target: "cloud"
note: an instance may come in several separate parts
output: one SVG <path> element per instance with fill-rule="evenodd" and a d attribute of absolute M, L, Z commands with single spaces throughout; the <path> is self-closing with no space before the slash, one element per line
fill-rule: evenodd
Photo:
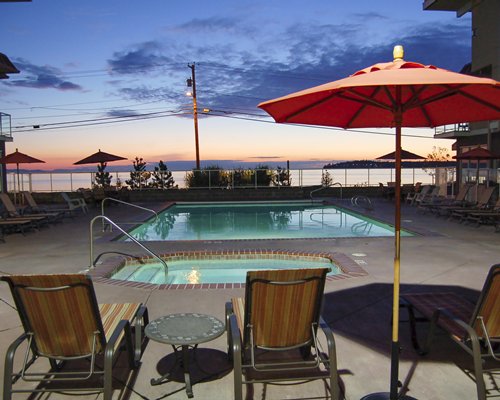
<path fill-rule="evenodd" d="M 44 65 L 46 66 L 39 66 L 31 63 L 24 59 L 20 58 L 15 60 L 15 64 L 21 72 L 23 78 L 9 81 L 3 83 L 8 86 L 17 87 L 23 87 L 41 89 L 45 89 L 49 88 L 64 91 L 82 91 L 82 86 L 64 79 L 61 71 L 55 67 Z"/>
<path fill-rule="evenodd" d="M 284 157 L 282 156 L 255 156 L 251 157 L 248 158 L 252 159 L 280 159 Z"/>
<path fill-rule="evenodd" d="M 180 32 L 198 34 L 202 33 L 229 32 L 237 32 L 241 31 L 242 24 L 239 20 L 234 18 L 218 17 L 211 17 L 209 18 L 204 18 L 202 19 L 196 18 L 183 24 L 175 26 L 170 30 Z"/>
<path fill-rule="evenodd" d="M 130 117 L 142 115 L 138 112 L 137 111 L 129 109 L 114 109 L 116 110 L 111 110 L 106 113 L 107 116 L 112 117 Z"/>
<path fill-rule="evenodd" d="M 383 36 L 370 35 L 371 29 L 363 25 L 359 24 L 298 24 L 283 28 L 271 37 L 261 38 L 253 48 L 228 41 L 209 43 L 188 42 L 162 47 L 156 42 L 148 42 L 134 46 L 133 50 L 115 53 L 109 63 L 114 71 L 131 72 L 126 66 L 143 66 L 146 72 L 155 73 L 154 68 L 159 64 L 173 63 L 162 72 L 162 84 L 158 86 L 158 79 L 140 85 L 122 82 L 118 94 L 123 97 L 140 101 L 158 99 L 179 107 L 190 105 L 182 92 L 183 79 L 190 74 L 187 68 L 178 68 L 184 60 L 196 60 L 197 91 L 199 108 L 209 108 L 229 117 L 233 114 L 251 113 L 265 115 L 256 107 L 259 102 L 341 78 L 373 64 L 392 60 L 392 47 L 398 43 L 405 46 L 406 59 L 434 65 L 454 71 L 460 71 L 463 65 L 470 61 L 470 29 L 468 24 L 453 23 L 445 24 L 401 24 Z M 232 28 L 232 20 L 216 19 L 194 20 L 181 26 L 185 29 L 192 28 L 220 30 Z M 363 16 L 379 23 L 385 16 L 373 13 Z"/>
<path fill-rule="evenodd" d="M 134 75 L 153 72 L 163 65 L 173 62 L 170 58 L 166 56 L 162 53 L 162 46 L 157 42 L 153 41 L 149 41 L 134 46 L 132 49 L 114 53 L 112 58 L 106 61 L 111 74 L 134 74 Z"/>
<path fill-rule="evenodd" d="M 136 86 L 131 86 L 118 89 L 117 94 L 123 98 L 141 102 L 161 101 L 174 106 L 184 103 L 186 103 L 186 98 L 184 94 L 172 88 L 164 87 L 153 87 L 145 85 L 140 85 Z"/>

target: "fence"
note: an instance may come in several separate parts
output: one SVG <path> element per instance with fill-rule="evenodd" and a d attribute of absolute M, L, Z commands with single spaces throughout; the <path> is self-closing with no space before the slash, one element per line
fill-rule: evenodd
<path fill-rule="evenodd" d="M 44 172 L 20 173 L 18 186 L 17 173 L 9 172 L 7 176 L 7 190 L 13 192 L 27 190 L 34 192 L 57 192 L 91 188 L 95 178 L 95 172 Z M 289 171 L 290 177 L 290 185 L 299 187 L 321 185 L 323 175 L 326 171 L 330 176 L 330 182 L 345 186 L 376 186 L 381 182 L 385 184 L 394 181 L 395 171 L 391 169 L 301 169 Z M 455 168 L 449 168 L 431 169 L 406 168 L 402 169 L 402 184 L 414 184 L 419 181 L 425 184 L 437 184 L 436 179 L 441 180 L 440 183 L 451 182 L 455 175 Z M 258 180 L 258 170 L 247 170 L 252 178 L 244 183 L 236 181 L 235 177 L 241 170 L 208 171 L 203 169 L 202 173 L 209 173 L 207 183 L 204 188 L 221 187 L 219 180 L 215 179 L 215 174 L 223 173 L 229 178 L 224 181 L 225 187 L 268 187 L 269 183 L 263 184 Z M 111 186 L 125 186 L 125 181 L 130 178 L 130 172 L 109 171 L 112 176 Z M 172 171 L 172 177 L 179 188 L 186 188 L 186 178 L 194 171 Z M 277 170 L 266 170 L 275 174 Z M 148 187 L 147 182 L 140 187 Z"/>

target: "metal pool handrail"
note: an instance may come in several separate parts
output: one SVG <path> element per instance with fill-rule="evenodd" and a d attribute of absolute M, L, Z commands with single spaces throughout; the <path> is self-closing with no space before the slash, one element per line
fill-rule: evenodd
<path fill-rule="evenodd" d="M 156 222 L 158 218 L 158 213 L 155 211 L 151 209 L 140 206 L 127 202 L 111 197 L 105 197 L 101 202 L 101 215 L 105 217 L 105 208 L 104 206 L 106 201 L 114 201 L 114 202 L 126 205 L 140 209 L 154 214 L 156 219 L 152 222 Z M 104 220 L 103 222 L 103 232 L 104 230 Z M 128 222 L 131 223 L 138 223 L 136 222 Z"/>
<path fill-rule="evenodd" d="M 327 188 L 330 187 L 339 186 L 340 188 L 340 197 L 341 201 L 343 197 L 342 194 L 342 185 L 340 182 L 336 182 L 331 184 L 321 186 L 321 187 L 310 192 L 310 197 L 312 202 L 313 200 L 313 193 L 314 193 Z"/>
<path fill-rule="evenodd" d="M 94 269 L 93 260 L 93 228 L 94 222 L 100 219 L 108 222 L 111 226 L 115 227 L 119 231 L 126 236 L 133 242 L 138 245 L 149 254 L 160 262 L 164 266 L 165 280 L 168 275 L 168 266 L 166 262 L 160 257 L 155 253 L 132 236 L 124 230 L 109 218 L 103 215 L 99 215 L 90 220 L 90 260 L 89 267 Z"/>

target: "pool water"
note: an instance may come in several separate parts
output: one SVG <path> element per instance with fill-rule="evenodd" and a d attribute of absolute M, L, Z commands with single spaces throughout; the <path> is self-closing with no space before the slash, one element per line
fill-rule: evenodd
<path fill-rule="evenodd" d="M 224 240 L 247 239 L 274 239 L 372 237 L 389 237 L 394 235 L 393 227 L 365 216 L 330 205 L 316 204 L 309 202 L 257 202 L 253 203 L 180 203 L 168 208 L 159 214 L 156 220 L 152 219 L 129 232 L 132 236 L 141 241 L 184 240 Z M 413 236 L 408 231 L 401 231 L 401 236 Z"/>
<path fill-rule="evenodd" d="M 156 284 L 187 284 L 220 283 L 244 283 L 247 271 L 252 270 L 286 269 L 295 268 L 316 268 L 325 267 L 333 269 L 328 275 L 340 274 L 342 270 L 329 259 L 322 257 L 302 257 L 285 259 L 264 257 L 253 257 L 248 259 L 236 258 L 210 259 L 198 259 L 167 261 L 169 273 L 165 274 L 164 266 L 160 263 L 149 262 L 144 264 L 127 264 L 115 273 L 111 278 L 123 280 Z"/>

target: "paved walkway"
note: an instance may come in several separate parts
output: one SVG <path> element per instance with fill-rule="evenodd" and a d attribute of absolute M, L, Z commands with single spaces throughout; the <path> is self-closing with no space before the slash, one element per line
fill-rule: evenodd
<path fill-rule="evenodd" d="M 394 238 L 349 239 L 239 241 L 229 242 L 168 242 L 151 244 L 156 251 L 255 248 L 341 252 L 353 259 L 368 272 L 366 276 L 326 282 L 324 316 L 334 332 L 338 350 L 338 365 L 346 399 L 359 399 L 366 394 L 388 390 L 389 380 L 391 331 L 390 326 Z M 403 239 L 401 247 L 402 292 L 441 287 L 474 299 L 481 288 L 490 265 L 500 262 L 500 233 L 494 233 L 492 227 L 472 227 L 417 213 L 414 208 L 403 206 L 403 226 L 424 234 Z M 88 216 L 81 215 L 25 236 L 18 234 L 7 235 L 5 243 L 0 243 L 0 274 L 75 272 L 85 269 L 89 264 L 89 220 L 98 213 L 94 208 Z M 424 358 L 417 356 L 410 345 L 407 323 L 401 323 L 400 336 L 401 346 L 400 379 L 410 395 L 419 399 L 442 399 L 469 400 L 475 398 L 475 383 L 462 369 L 472 366 L 468 355 L 444 335 L 439 335 L 433 351 Z M 147 304 L 151 319 L 173 312 L 205 312 L 224 320 L 224 303 L 232 297 L 243 295 L 243 289 L 197 290 L 147 290 L 95 283 L 99 302 L 143 302 Z M 171 382 L 156 386 L 150 386 L 150 378 L 163 374 L 172 361 L 172 348 L 150 341 L 142 359 L 142 365 L 124 398 L 135 399 L 187 399 L 183 383 Z M 193 387 L 195 399 L 233 399 L 233 374 L 225 356 L 227 338 L 223 336 L 200 347 L 199 361 L 212 376 L 207 381 L 196 383 L 202 375 L 195 373 Z M 255 387 L 254 399 L 325 399 L 325 387 L 317 381 L 301 385 Z M 13 308 L 10 293 L 5 283 L 0 283 L 0 355 L 2 366 L 6 348 L 21 332 L 18 316 Z M 374 217 L 391 221 L 393 213 L 393 204 L 382 200 L 375 205 Z M 139 219 L 121 206 L 109 207 L 109 215 L 116 221 Z M 95 254 L 113 248 L 122 249 L 130 245 L 111 243 L 104 237 L 95 240 Z M 72 397 L 54 394 L 49 399 L 67 399 Z M 96 399 L 95 394 L 79 398 Z M 114 398 L 118 398 L 121 392 L 115 389 Z M 128 247 L 131 251 L 141 253 L 140 249 Z M 488 388 L 494 383 L 487 377 Z M 500 395 L 497 389 L 492 395 Z"/>

